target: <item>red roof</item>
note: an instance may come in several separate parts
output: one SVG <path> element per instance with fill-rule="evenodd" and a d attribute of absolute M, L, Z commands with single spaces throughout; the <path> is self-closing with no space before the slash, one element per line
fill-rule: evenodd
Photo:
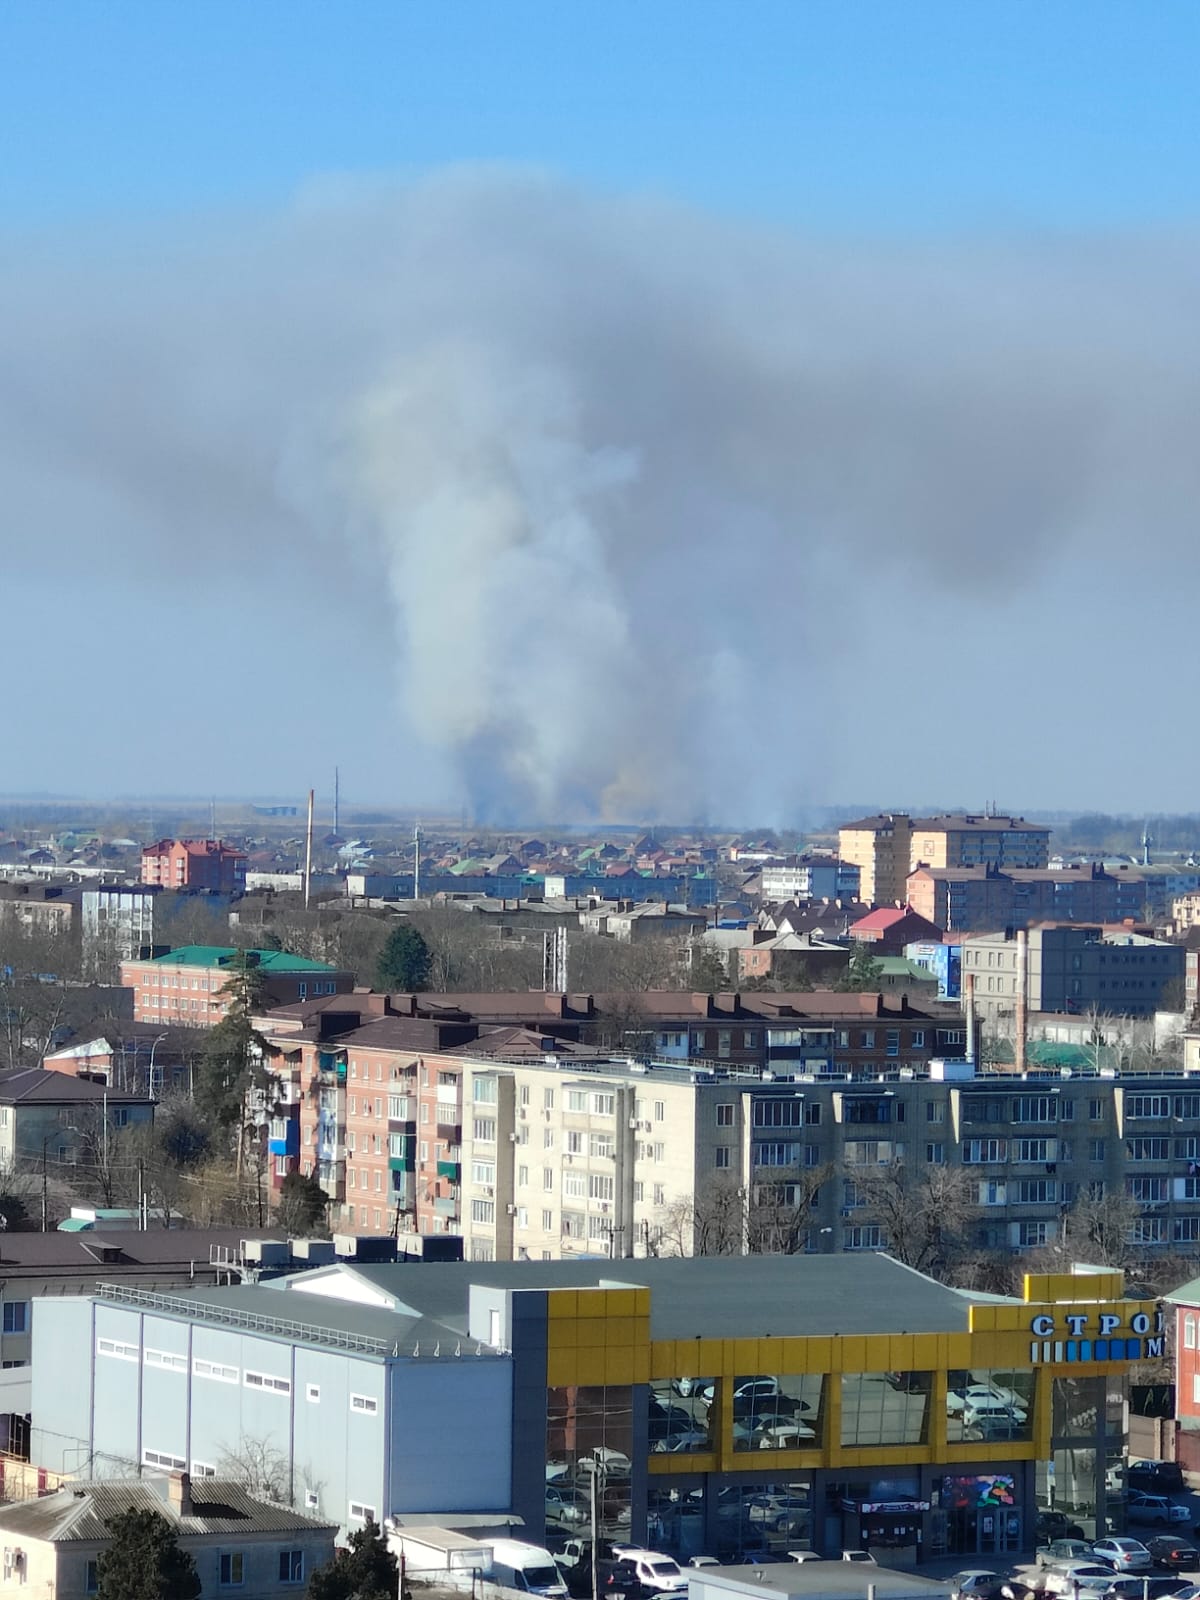
<path fill-rule="evenodd" d="M 859 931 L 886 931 L 913 914 L 909 907 L 887 907 L 874 910 L 851 925 L 849 931 L 851 935 Z"/>

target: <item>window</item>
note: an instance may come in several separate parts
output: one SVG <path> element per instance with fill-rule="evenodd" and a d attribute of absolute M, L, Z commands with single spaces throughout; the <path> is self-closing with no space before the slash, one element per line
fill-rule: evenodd
<path fill-rule="evenodd" d="M 715 1152 L 715 1165 L 717 1169 L 727 1169 L 731 1167 L 731 1151 L 730 1147 L 718 1147 Z"/>
<path fill-rule="evenodd" d="M 1012 1102 L 1011 1119 L 1014 1123 L 1045 1123 L 1057 1121 L 1057 1097 L 1052 1095 L 1023 1095 L 1015 1097 Z"/>
<path fill-rule="evenodd" d="M 982 1164 L 1001 1163 L 1007 1160 L 1007 1139 L 970 1139 L 963 1142 L 962 1157 L 963 1164 Z"/>
<path fill-rule="evenodd" d="M 900 1031 L 896 1029 L 888 1029 L 886 1033 L 886 1055 L 890 1057 L 898 1056 L 900 1052 Z"/>
<path fill-rule="evenodd" d="M 321 1393 L 319 1384 L 309 1383 L 306 1386 L 306 1401 L 315 1404 L 320 1402 L 320 1395 Z"/>
<path fill-rule="evenodd" d="M 554 1186 L 554 1169 L 549 1167 L 543 1168 L 543 1188 L 544 1192 L 553 1192 Z"/>
<path fill-rule="evenodd" d="M 1054 1179 L 1035 1179 L 1033 1180 L 1021 1180 L 1015 1186 L 1014 1203 L 1027 1204 L 1045 1204 L 1058 1203 L 1058 1186 Z"/>
<path fill-rule="evenodd" d="M 1190 1121 L 1200 1119 L 1200 1095 L 1196 1094 L 1175 1095 L 1173 1110 L 1173 1115 L 1177 1118 Z"/>
<path fill-rule="evenodd" d="M 1088 1112 L 1089 1120 L 1102 1120 L 1104 1115 L 1104 1103 L 1102 1099 L 1098 1098 L 1090 1098 L 1088 1102 Z"/>
<path fill-rule="evenodd" d="M 1014 1160 L 1019 1163 L 1044 1163 L 1054 1158 L 1051 1153 L 1053 1142 L 1046 1139 L 1019 1139 L 1015 1141 Z"/>
<path fill-rule="evenodd" d="M 361 1523 L 374 1523 L 376 1519 L 375 1507 L 356 1502 L 349 1502 L 349 1520 Z"/>
<path fill-rule="evenodd" d="M 567 1089 L 566 1094 L 566 1104 L 565 1108 L 568 1112 L 583 1113 L 587 1111 L 588 1096 L 586 1091 L 577 1089 Z"/>
<path fill-rule="evenodd" d="M 305 1508 L 308 1510 L 315 1510 L 319 1509 L 319 1494 L 315 1491 L 307 1490 L 305 1494 Z"/>
<path fill-rule="evenodd" d="M 665 1204 L 665 1186 L 656 1183 L 653 1187 L 653 1203 L 657 1206 L 661 1206 Z"/>
<path fill-rule="evenodd" d="M 590 1174 L 588 1181 L 588 1189 L 589 1199 L 611 1202 L 614 1197 L 614 1190 L 615 1186 L 613 1177 L 601 1174 Z"/>
<path fill-rule="evenodd" d="M 878 1250 L 886 1248 L 886 1234 L 879 1224 L 862 1224 L 848 1227 L 844 1230 L 844 1250 Z"/>
<path fill-rule="evenodd" d="M 1101 1138 L 1089 1140 L 1089 1160 L 1093 1162 L 1103 1162 L 1105 1159 L 1105 1140 Z"/>
<path fill-rule="evenodd" d="M 542 1230 L 546 1232 L 553 1230 L 554 1224 L 554 1213 L 550 1210 L 543 1210 L 541 1214 L 542 1220 Z"/>
<path fill-rule="evenodd" d="M 660 1122 L 665 1120 L 665 1102 L 659 1101 L 654 1101 L 654 1116 L 653 1120 Z"/>
<path fill-rule="evenodd" d="M 582 1171 L 568 1171 L 563 1173 L 563 1196 L 570 1198 L 585 1198 L 587 1194 L 588 1181 L 587 1174 Z"/>
<path fill-rule="evenodd" d="M 498 1099 L 498 1080 L 493 1077 L 475 1077 L 473 1085 L 473 1098 L 476 1104 L 496 1104 Z M 451 1075 L 451 1082 L 456 1084 L 456 1079 Z"/>
<path fill-rule="evenodd" d="M 612 1135 L 605 1133 L 592 1133 L 589 1137 L 589 1156 L 610 1159 L 614 1156 L 614 1143 Z"/>
<path fill-rule="evenodd" d="M 799 1161 L 800 1145 L 793 1143 L 763 1143 L 752 1146 L 752 1161 L 754 1165 L 768 1167 L 783 1167 L 797 1165 Z"/>
<path fill-rule="evenodd" d="M 28 1331 L 28 1319 L 29 1301 L 6 1301 L 3 1306 L 3 1326 L 2 1330 L 4 1334 L 22 1334 Z"/>
<path fill-rule="evenodd" d="M 614 1115 L 615 1097 L 612 1093 L 593 1093 L 591 1097 L 591 1111 L 593 1115 L 602 1116 L 610 1116 Z"/>
<path fill-rule="evenodd" d="M 1167 1178 L 1162 1176 L 1128 1177 L 1126 1183 L 1126 1190 L 1131 1199 L 1146 1204 L 1157 1204 L 1165 1202 L 1169 1197 Z"/>
<path fill-rule="evenodd" d="M 735 1106 L 731 1103 L 722 1103 L 715 1106 L 715 1121 L 717 1127 L 730 1127 L 734 1125 L 735 1119 Z"/>
<path fill-rule="evenodd" d="M 1043 1246 L 1048 1243 L 1049 1233 L 1049 1224 L 1044 1221 L 1031 1221 L 1018 1224 L 1018 1245 L 1023 1248 Z"/>
<path fill-rule="evenodd" d="M 473 1222 L 489 1225 L 494 1225 L 495 1217 L 495 1202 L 490 1200 L 473 1199 L 471 1203 L 471 1218 Z"/>
<path fill-rule="evenodd" d="M 1171 1097 L 1166 1094 L 1129 1094 L 1126 1099 L 1126 1115 L 1130 1120 L 1139 1119 L 1162 1119 L 1171 1115 Z M 1189 1099 L 1198 1098 L 1189 1095 Z"/>
<path fill-rule="evenodd" d="M 196 1478 L 216 1478 L 216 1465 L 198 1460 L 193 1460 L 191 1464 L 191 1477 Z"/>
<path fill-rule="evenodd" d="M 1126 1139 L 1126 1151 L 1129 1161 L 1166 1161 L 1169 1157 L 1169 1140 L 1164 1137 L 1141 1137 Z"/>
<path fill-rule="evenodd" d="M 782 1128 L 803 1126 L 805 1122 L 805 1099 L 793 1095 L 786 1098 L 761 1098 L 754 1100 L 752 1108 L 752 1125 L 758 1128 Z"/>
<path fill-rule="evenodd" d="M 519 1165 L 517 1171 L 517 1184 L 522 1187 L 528 1185 L 529 1181 L 529 1169 L 527 1165 Z"/>
<path fill-rule="evenodd" d="M 545 1087 L 543 1093 L 543 1106 L 545 1110 L 553 1110 L 555 1103 L 555 1093 L 554 1089 L 550 1087 Z"/>
<path fill-rule="evenodd" d="M 280 1551 L 278 1561 L 278 1582 L 288 1584 L 297 1584 L 304 1581 L 304 1567 L 303 1552 L 298 1549 Z"/>
<path fill-rule="evenodd" d="M 1173 1220 L 1172 1231 L 1172 1238 L 1174 1243 L 1195 1243 L 1200 1242 L 1200 1217 L 1191 1216 L 1189 1217 L 1177 1217 Z"/>
<path fill-rule="evenodd" d="M 186 1458 L 167 1452 L 150 1449 L 144 1449 L 142 1453 L 142 1460 L 144 1464 L 180 1471 L 186 1470 L 187 1466 Z"/>
<path fill-rule="evenodd" d="M 358 1413 L 370 1415 L 378 1414 L 378 1402 L 375 1398 L 351 1392 L 350 1399 L 350 1409 L 352 1413 Z"/>
<path fill-rule="evenodd" d="M 945 1147 L 943 1142 L 926 1143 L 926 1164 L 937 1165 L 945 1164 Z"/>
<path fill-rule="evenodd" d="M 528 1107 L 530 1103 L 531 1093 L 529 1084 L 522 1084 L 519 1089 L 519 1093 L 518 1097 L 520 1106 L 524 1107 Z"/>
<path fill-rule="evenodd" d="M 548 1127 L 543 1130 L 543 1145 L 544 1149 L 553 1149 L 555 1140 L 554 1137 L 554 1128 Z"/>
<path fill-rule="evenodd" d="M 244 1581 L 244 1557 L 242 1552 L 221 1552 L 219 1566 L 220 1574 L 219 1581 L 222 1586 L 241 1586 Z"/>
<path fill-rule="evenodd" d="M 473 1132 L 474 1140 L 479 1143 L 496 1143 L 497 1123 L 495 1118 L 475 1118 L 473 1126 Z"/>
<path fill-rule="evenodd" d="M 474 1161 L 471 1167 L 471 1175 L 473 1183 L 484 1186 L 494 1186 L 496 1177 L 496 1167 L 494 1162 L 486 1161 Z"/>
<path fill-rule="evenodd" d="M 97 1353 L 103 1356 L 135 1362 L 139 1361 L 139 1350 L 137 1345 L 105 1338 L 97 1338 Z"/>
<path fill-rule="evenodd" d="M 1200 1403 L 1200 1372 L 1193 1375 L 1192 1383 L 1193 1397 L 1193 1403 Z"/>
<path fill-rule="evenodd" d="M 926 1102 L 926 1121 L 930 1123 L 945 1123 L 945 1102 Z"/>
<path fill-rule="evenodd" d="M 86 1561 L 85 1592 L 89 1594 L 95 1594 L 98 1590 L 98 1562 L 94 1558 Z"/>
<path fill-rule="evenodd" d="M 244 1375 L 244 1386 L 289 1396 L 291 1392 L 291 1384 L 289 1379 L 247 1370 Z"/>
<path fill-rule="evenodd" d="M 146 1348 L 143 1356 L 144 1366 L 155 1367 L 186 1373 L 187 1369 L 187 1359 L 185 1355 L 148 1348 Z"/>

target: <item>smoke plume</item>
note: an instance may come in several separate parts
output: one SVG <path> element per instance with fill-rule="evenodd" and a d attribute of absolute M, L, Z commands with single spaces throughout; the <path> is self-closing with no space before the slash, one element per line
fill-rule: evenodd
<path fill-rule="evenodd" d="M 994 769 L 966 752 L 993 730 L 1044 733 L 1042 683 L 1069 643 L 1073 678 L 1085 680 L 1093 642 L 1144 644 L 1122 627 L 1097 636 L 1097 606 L 1126 604 L 1130 557 L 1187 589 L 1199 562 L 1200 455 L 1194 441 L 1200 386 L 1197 251 L 1193 240 L 822 241 L 686 212 L 660 201 L 586 192 L 536 175 L 470 170 L 407 184 L 323 184 L 279 216 L 206 218 L 87 240 L 10 241 L 0 260 L 0 438 L 10 575 L 42 566 L 51 550 L 78 575 L 116 562 L 135 585 L 160 582 L 198 616 L 219 609 L 230 586 L 259 597 L 268 617 L 284 570 L 319 592 L 329 638 L 379 625 L 381 596 L 394 634 L 396 741 L 451 758 L 481 815 L 535 818 L 769 815 L 799 798 L 828 798 L 869 770 L 856 748 L 873 740 L 880 765 L 913 740 L 941 751 L 938 781 L 989 782 Z M 1071 719 L 1091 716 L 1090 690 L 1079 680 Z"/>

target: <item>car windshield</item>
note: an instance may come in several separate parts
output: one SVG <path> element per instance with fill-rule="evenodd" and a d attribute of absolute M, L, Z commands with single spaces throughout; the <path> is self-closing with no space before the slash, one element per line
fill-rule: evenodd
<path fill-rule="evenodd" d="M 561 1578 L 557 1569 L 552 1566 L 524 1567 L 524 1576 L 530 1587 L 561 1587 Z"/>
<path fill-rule="evenodd" d="M 676 1562 L 672 1560 L 662 1560 L 649 1563 L 649 1569 L 652 1574 L 658 1577 L 679 1576 L 681 1570 Z"/>

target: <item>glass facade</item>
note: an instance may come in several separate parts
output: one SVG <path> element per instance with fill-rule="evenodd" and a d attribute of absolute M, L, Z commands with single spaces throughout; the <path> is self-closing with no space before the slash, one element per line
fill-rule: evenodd
<path fill-rule="evenodd" d="M 670 1479 L 655 1478 L 650 1486 L 647 1543 L 684 1561 L 694 1554 L 712 1554 L 728 1564 L 766 1555 L 780 1557 L 788 1550 L 812 1546 L 812 1475 L 796 1472 L 783 1481 L 728 1483 L 711 1477 Z"/>
<path fill-rule="evenodd" d="M 802 1449 L 819 1447 L 823 1413 L 824 1379 L 819 1375 L 799 1375 L 779 1376 L 757 1374 L 732 1379 L 733 1449 L 738 1452 L 768 1449 Z"/>
<path fill-rule="evenodd" d="M 948 1376 L 947 1399 L 947 1441 L 951 1443 L 970 1442 L 1027 1441 L 1033 1439 L 1033 1412 L 1034 1374 L 1032 1369 L 973 1369 L 953 1371 Z"/>
<path fill-rule="evenodd" d="M 841 1378 L 841 1442 L 843 1446 L 868 1446 L 924 1443 L 927 1438 L 929 1403 L 932 1375 L 927 1372 L 845 1373 Z"/>
<path fill-rule="evenodd" d="M 608 1538 L 628 1537 L 631 1521 L 632 1425 L 632 1390 L 629 1385 L 592 1387 L 569 1386 L 547 1390 L 546 1507 L 548 1524 L 561 1529 L 581 1521 L 590 1524 L 592 1491 L 594 1483 L 597 1530 Z"/>
<path fill-rule="evenodd" d="M 717 1417 L 717 1379 L 681 1377 L 670 1381 L 653 1382 L 649 1387 L 648 1437 L 650 1452 L 657 1454 L 693 1454 L 710 1452 L 715 1446 L 714 1433 Z"/>

